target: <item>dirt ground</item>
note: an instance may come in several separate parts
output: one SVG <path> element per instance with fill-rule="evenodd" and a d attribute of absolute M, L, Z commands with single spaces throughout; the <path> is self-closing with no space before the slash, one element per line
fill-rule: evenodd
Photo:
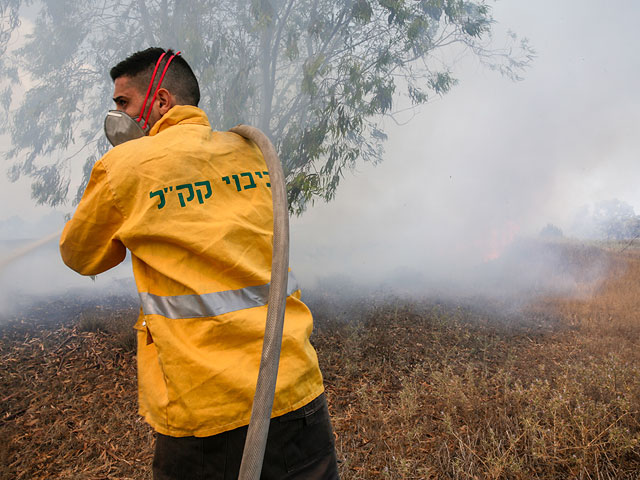
<path fill-rule="evenodd" d="M 312 339 L 320 358 L 335 435 L 342 479 L 639 479 L 640 473 L 640 251 L 617 245 L 599 246 L 562 245 L 558 247 L 576 271 L 596 257 L 607 257 L 609 268 L 605 282 L 585 281 L 571 297 L 545 297 L 518 309 L 481 299 L 447 301 L 382 298 L 352 299 L 351 304 L 328 307 L 332 299 L 315 295 L 316 329 Z M 98 306 L 69 297 L 47 300 L 0 326 L 0 479 L 149 479 L 154 433 L 136 414 L 135 344 L 132 327 L 139 309 L 130 300 L 114 298 Z M 335 309 L 359 312 L 348 321 L 336 320 Z"/>

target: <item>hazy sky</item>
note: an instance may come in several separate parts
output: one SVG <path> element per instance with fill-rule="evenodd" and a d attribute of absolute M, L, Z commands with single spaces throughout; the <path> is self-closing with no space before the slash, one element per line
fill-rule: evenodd
<path fill-rule="evenodd" d="M 635 24 L 640 16 L 640 1 L 624 0 L 608 2 L 592 0 L 514 0 L 492 3 L 498 39 L 506 27 L 529 39 L 538 56 L 522 82 L 511 82 L 468 58 L 452 67 L 460 82 L 449 94 L 425 107 L 407 126 L 397 126 L 391 121 L 385 122 L 389 136 L 385 161 L 377 167 L 360 166 L 355 175 L 345 178 L 334 203 L 317 205 L 292 223 L 293 259 L 308 273 L 316 271 L 338 272 L 361 267 L 371 272 L 408 266 L 421 270 L 450 268 L 453 260 L 470 263 L 490 259 L 517 234 L 537 233 L 548 221 L 567 229 L 572 211 L 584 204 L 616 197 L 633 205 L 640 214 L 640 190 L 636 186 L 640 177 L 640 136 L 636 132 L 640 123 L 640 94 L 637 87 L 640 70 L 640 34 Z M 28 198 L 29 186 L 24 182 L 11 185 L 3 176 L 0 180 L 0 221 L 16 214 L 32 220 L 47 211 L 43 207 L 35 210 Z"/>
<path fill-rule="evenodd" d="M 361 167 L 358 175 L 345 180 L 334 203 L 317 206 L 295 224 L 294 236 L 303 255 L 326 254 L 336 272 L 350 265 L 376 270 L 376 264 L 405 265 L 424 270 L 446 268 L 455 261 L 470 262 L 491 258 L 517 234 L 537 233 L 549 221 L 567 229 L 572 212 L 581 205 L 616 197 L 633 205 L 640 214 L 640 134 L 640 96 L 637 79 L 640 72 L 640 34 L 634 24 L 640 16 L 640 1 L 510 1 L 494 3 L 494 15 L 501 29 L 507 27 L 530 40 L 538 55 L 524 81 L 514 83 L 483 67 L 470 57 L 454 68 L 461 83 L 440 100 L 425 107 L 409 125 L 398 127 L 387 121 L 389 137 L 386 162 L 374 168 Z M 346 253 L 336 258 L 328 253 L 335 247 Z M 307 245 L 311 245 L 317 250 L 308 252 Z M 325 235 L 316 234 L 324 226 Z"/>

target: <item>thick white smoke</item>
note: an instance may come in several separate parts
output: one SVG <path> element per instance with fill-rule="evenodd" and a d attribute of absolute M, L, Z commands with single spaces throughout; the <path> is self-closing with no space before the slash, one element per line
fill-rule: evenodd
<path fill-rule="evenodd" d="M 357 291 L 366 288 L 413 289 L 428 295 L 439 292 L 469 292 L 476 288 L 500 292 L 508 285 L 523 293 L 539 291 L 543 279 L 567 292 L 578 274 L 565 268 L 560 276 L 550 269 L 559 263 L 554 250 L 546 253 L 518 239 L 535 236 L 549 221 L 568 232 L 573 213 L 583 205 L 617 197 L 640 211 L 640 190 L 636 186 L 640 173 L 640 137 L 636 131 L 640 121 L 640 91 L 632 80 L 640 74 L 636 48 L 640 36 L 634 22 L 640 15 L 640 3 L 624 0 L 606 8 L 598 1 L 532 2 L 521 0 L 492 4 L 499 29 L 508 27 L 528 38 L 539 54 L 522 82 L 512 83 L 466 57 L 445 59 L 460 82 L 449 94 L 432 102 L 404 126 L 388 121 L 384 127 L 389 136 L 384 163 L 376 167 L 362 165 L 354 175 L 347 174 L 333 203 L 317 205 L 292 222 L 292 267 L 303 284 L 311 288 L 337 276 L 348 279 Z M 110 288 L 109 278 L 131 278 L 128 264 L 94 283 L 65 269 L 52 245 L 0 273 L 5 304 L 14 304 L 15 292 L 46 294 L 86 285 L 91 295 Z M 0 189 L 0 201 L 4 206 L 0 219 L 5 221 L 30 202 L 26 183 L 20 194 L 14 188 Z M 607 270 L 595 261 L 594 272 Z"/>

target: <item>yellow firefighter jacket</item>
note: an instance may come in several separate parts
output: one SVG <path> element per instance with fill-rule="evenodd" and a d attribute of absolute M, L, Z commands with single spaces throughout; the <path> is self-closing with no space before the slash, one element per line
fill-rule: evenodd
<path fill-rule="evenodd" d="M 154 125 L 148 136 L 116 146 L 94 165 L 88 185 L 72 219 L 66 225 L 59 244 L 64 263 L 83 275 L 95 275 L 115 266 L 125 258 L 126 249 L 130 249 L 134 274 L 141 301 L 141 314 L 135 327 L 138 332 L 139 411 L 157 432 L 172 436 L 209 436 L 248 424 L 260 360 L 271 266 L 273 223 L 269 177 L 263 157 L 256 145 L 231 132 L 212 132 L 205 113 L 193 106 L 175 106 Z M 313 318 L 301 299 L 294 278 L 290 273 L 279 374 L 272 416 L 279 416 L 305 405 L 324 391 L 315 350 L 309 342 Z"/>

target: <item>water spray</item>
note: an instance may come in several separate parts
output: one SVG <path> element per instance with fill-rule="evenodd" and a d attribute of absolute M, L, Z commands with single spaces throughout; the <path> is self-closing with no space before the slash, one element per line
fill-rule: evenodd
<path fill-rule="evenodd" d="M 62 230 L 56 232 L 46 236 L 12 252 L 7 256 L 0 259 L 0 271 L 4 269 L 7 265 L 20 258 L 26 255 L 40 247 L 56 239 L 59 239 L 62 232 Z"/>

